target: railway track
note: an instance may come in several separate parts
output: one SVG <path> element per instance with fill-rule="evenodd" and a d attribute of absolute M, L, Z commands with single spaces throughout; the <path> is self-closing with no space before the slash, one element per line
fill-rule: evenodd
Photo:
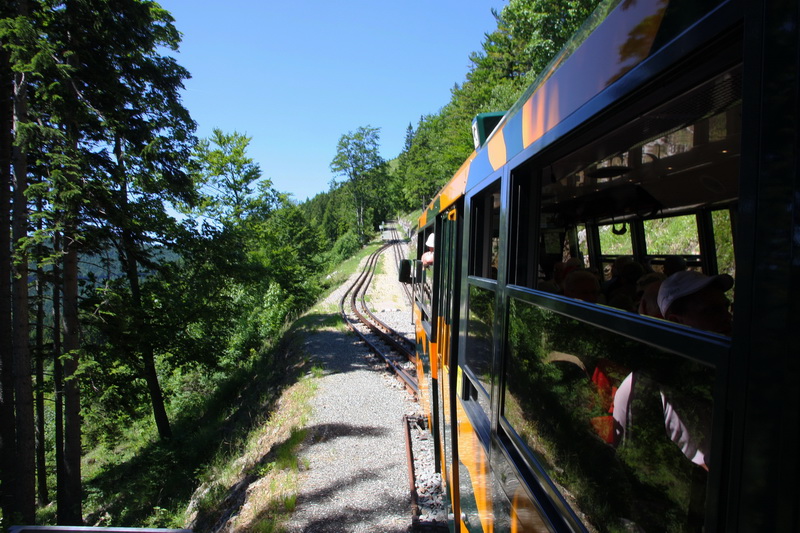
<path fill-rule="evenodd" d="M 411 288 L 408 284 L 402 283 L 401 287 L 405 296 L 407 303 L 410 307 L 413 303 L 413 296 Z M 389 230 L 392 236 L 392 240 L 399 242 L 405 242 L 407 239 L 397 230 L 397 226 L 393 225 Z M 393 249 L 396 264 L 399 266 L 401 260 L 406 258 L 402 246 L 394 246 Z"/>
<path fill-rule="evenodd" d="M 396 253 L 395 258 L 401 257 L 396 250 L 403 241 L 396 239 L 392 239 L 381 246 L 369 256 L 361 272 L 340 300 L 340 312 L 346 324 L 367 346 L 369 350 L 381 359 L 415 397 L 419 394 L 416 372 L 416 357 L 413 343 L 382 321 L 369 309 L 365 297 L 380 258 L 386 252 Z M 395 228 L 392 234 L 396 236 Z"/>
<path fill-rule="evenodd" d="M 387 229 L 390 239 L 370 255 L 359 274 L 340 300 L 340 312 L 346 324 L 366 345 L 371 352 L 380 358 L 416 399 L 420 396 L 416 373 L 417 363 L 414 343 L 379 319 L 369 308 L 366 302 L 366 295 L 380 259 L 385 254 L 390 254 L 397 265 L 404 257 L 402 244 L 406 241 L 394 225 Z M 436 472 L 432 446 L 424 417 L 414 416 L 404 416 L 403 421 L 406 436 L 405 441 L 409 472 L 412 519 L 412 531 L 420 533 L 448 531 L 446 514 L 442 514 L 444 508 L 441 478 Z M 412 305 L 413 294 L 406 284 L 401 284 L 407 304 Z"/>

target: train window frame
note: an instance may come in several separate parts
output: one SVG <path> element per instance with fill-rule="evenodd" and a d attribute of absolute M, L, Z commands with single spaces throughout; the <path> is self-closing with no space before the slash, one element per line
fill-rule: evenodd
<path fill-rule="evenodd" d="M 493 265 L 493 259 L 499 260 L 501 249 L 503 245 L 502 220 L 502 175 L 496 175 L 489 179 L 489 183 L 469 196 L 469 251 L 467 272 L 468 276 L 497 282 L 499 274 L 500 264 Z"/>
<path fill-rule="evenodd" d="M 589 327 L 598 327 L 623 336 L 632 341 L 658 349 L 708 368 L 716 374 L 712 391 L 714 406 L 711 433 L 720 437 L 712 439 L 710 450 L 712 456 L 723 458 L 726 408 L 728 397 L 727 381 L 732 363 L 730 359 L 730 339 L 713 333 L 687 328 L 683 335 L 677 335 L 666 321 L 652 321 L 645 318 L 632 318 L 630 314 L 614 309 L 580 302 L 576 304 L 569 298 L 550 294 L 524 287 L 510 287 L 506 293 L 503 322 L 504 330 L 502 335 L 503 367 L 499 372 L 497 428 L 497 439 L 500 449 L 507 459 L 515 463 L 526 482 L 526 489 L 531 495 L 544 490 L 551 502 L 559 507 L 559 515 L 570 523 L 582 525 L 570 503 L 566 501 L 554 481 L 505 415 L 507 367 L 510 361 L 508 334 L 512 299 L 577 321 Z M 720 483 L 722 473 L 718 468 L 708 478 L 706 489 L 716 486 Z M 713 490 L 705 506 L 706 512 L 714 507 Z M 704 353 L 705 357 L 697 357 L 692 354 Z"/>
<path fill-rule="evenodd" d="M 415 264 L 416 271 L 414 277 L 415 281 L 413 285 L 414 291 L 413 297 L 422 315 L 421 321 L 427 337 L 430 342 L 435 342 L 435 328 L 432 327 L 436 310 L 436 305 L 435 296 L 437 287 L 436 278 L 436 270 L 433 266 L 428 269 L 424 268 L 421 261 L 422 255 L 427 251 L 425 244 L 428 237 L 435 233 L 436 227 L 435 222 L 423 228 L 418 234 L 418 239 L 417 243 L 418 247 Z M 426 297 L 425 290 L 425 284 L 429 281 L 430 287 L 430 296 Z"/>
<path fill-rule="evenodd" d="M 492 174 L 470 193 L 465 195 L 464 214 L 464 227 L 469 229 L 468 237 L 462 258 L 465 281 L 461 288 L 462 308 L 460 312 L 460 329 L 463 333 L 459 339 L 459 354 L 467 353 L 467 346 L 471 341 L 470 320 L 470 293 L 473 287 L 492 293 L 495 322 L 498 310 L 498 279 L 501 275 L 504 236 L 503 231 L 505 214 L 501 208 L 503 204 L 503 174 L 501 170 Z M 498 349 L 497 328 L 493 325 L 489 360 L 490 378 L 487 388 L 462 356 L 457 361 L 459 375 L 463 378 L 456 391 L 484 447 L 489 450 L 490 441 L 492 413 L 498 381 Z M 485 275 L 489 268 L 493 246 L 498 260 L 493 277 Z M 491 206 L 491 220 L 486 216 Z M 474 231 L 480 225 L 483 231 Z M 492 240 L 496 230 L 496 237 L 493 244 Z M 482 268 L 476 268 L 479 261 Z"/>

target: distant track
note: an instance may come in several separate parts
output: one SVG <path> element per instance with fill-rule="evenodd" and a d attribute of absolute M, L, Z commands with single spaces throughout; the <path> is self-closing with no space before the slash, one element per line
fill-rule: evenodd
<path fill-rule="evenodd" d="M 393 247 L 395 259 L 399 272 L 401 260 L 406 258 L 403 252 L 403 247 L 398 245 Z M 413 297 L 411 289 L 407 283 L 401 283 L 401 286 L 405 295 L 407 303 L 411 306 L 413 303 Z M 393 240 L 397 242 L 405 242 L 408 240 L 404 237 L 400 235 L 402 234 L 397 230 L 397 226 L 393 225 L 390 230 Z"/>
<path fill-rule="evenodd" d="M 369 256 L 362 271 L 348 289 L 340 301 L 340 312 L 346 324 L 358 337 L 362 339 L 371 351 L 383 360 L 387 367 L 391 369 L 415 397 L 419 394 L 415 365 L 416 357 L 413 343 L 378 319 L 369 309 L 365 301 L 365 295 L 373 278 L 376 266 L 381 255 L 393 248 L 397 249 L 403 241 L 395 239 L 387 242 Z"/>

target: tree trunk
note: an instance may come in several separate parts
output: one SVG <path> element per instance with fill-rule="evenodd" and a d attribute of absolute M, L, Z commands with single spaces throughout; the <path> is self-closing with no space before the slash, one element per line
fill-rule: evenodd
<path fill-rule="evenodd" d="M 127 227 L 122 227 L 122 248 L 120 258 L 128 280 L 131 292 L 134 322 L 133 333 L 137 338 L 133 344 L 137 349 L 142 359 L 143 367 L 143 376 L 148 386 L 154 417 L 160 438 L 164 440 L 172 438 L 172 434 L 155 366 L 153 346 L 145 331 L 147 323 L 145 311 L 143 307 L 138 268 L 138 258 L 139 250 L 131 230 Z M 120 225 L 125 226 L 130 224 L 131 217 L 129 212 L 127 182 L 122 156 L 121 139 L 117 138 L 115 142 L 115 153 L 117 160 L 118 179 L 121 187 L 119 199 L 119 207 L 122 215 Z"/>
<path fill-rule="evenodd" d="M 0 308 L 0 506 L 3 515 L 11 521 L 16 508 L 15 501 L 16 492 L 14 485 L 18 478 L 15 472 L 15 453 L 16 439 L 13 390 L 12 322 L 11 305 L 11 242 L 10 238 L 11 216 L 10 194 L 11 188 L 11 161 L 13 138 L 11 134 L 13 122 L 13 80 L 7 52 L 0 47 L 0 229 Z"/>
<path fill-rule="evenodd" d="M 37 506 L 42 507 L 46 506 L 49 500 L 47 482 L 45 439 L 44 366 L 45 354 L 44 339 L 45 317 L 45 289 L 46 283 L 45 274 L 42 264 L 44 253 L 44 247 L 41 243 L 36 246 L 36 260 L 37 264 L 36 275 L 36 294 L 37 292 L 35 337 L 36 343 L 36 357 L 35 361 L 36 377 L 35 405 L 36 409 L 36 457 L 37 479 Z M 40 197 L 37 201 L 37 210 L 40 214 L 43 209 L 43 203 Z M 37 230 L 42 231 L 42 218 L 37 219 Z"/>
<path fill-rule="evenodd" d="M 81 437 L 80 392 L 77 372 L 79 364 L 79 355 L 80 341 L 78 315 L 78 245 L 74 237 L 77 231 L 74 216 L 68 214 L 63 237 L 65 249 L 63 264 L 63 345 L 65 353 L 63 371 L 64 369 L 64 474 L 63 493 L 58 494 L 58 523 L 68 525 L 82 525 L 81 505 L 82 501 L 81 478 Z"/>
<path fill-rule="evenodd" d="M 155 422 L 161 439 L 170 439 L 172 435 L 170 424 L 166 411 L 155 366 L 153 347 L 145 331 L 146 327 L 145 312 L 142 306 L 142 301 L 135 247 L 130 230 L 123 230 L 123 245 L 125 249 L 123 262 L 131 291 L 134 320 L 133 334 L 138 336 L 134 344 L 140 353 L 143 365 L 143 376 L 148 386 Z"/>
<path fill-rule="evenodd" d="M 27 176 L 27 154 L 24 146 L 15 143 L 12 154 L 14 183 L 12 236 L 14 241 L 15 257 L 12 262 L 12 291 L 14 382 L 17 443 L 16 441 L 17 484 L 19 512 L 24 523 L 35 523 L 35 431 L 30 346 L 28 264 L 27 246 L 24 242 L 28 235 Z M 15 78 L 14 109 L 14 134 L 19 138 L 19 128 L 28 121 L 27 102 L 27 84 L 22 73 L 16 73 Z M 27 15 L 26 3 L 22 1 L 18 4 L 20 16 Z"/>
<path fill-rule="evenodd" d="M 78 262 L 78 245 L 80 209 L 80 200 L 68 197 L 61 197 L 64 229 L 62 233 L 63 259 L 62 275 L 63 333 L 63 380 L 64 446 L 63 479 L 58 496 L 58 523 L 68 525 L 82 525 L 81 443 L 82 437 L 82 422 L 80 414 L 80 388 L 78 371 L 80 352 Z M 77 154 L 82 129 L 76 119 L 79 103 L 76 99 L 75 115 L 65 118 L 69 154 Z M 66 1 L 64 17 L 67 34 L 68 47 L 72 48 L 74 44 L 71 29 L 76 29 L 73 17 L 76 2 Z M 71 169 L 68 173 L 76 189 L 81 189 L 79 177 Z M 70 56 L 66 61 L 69 66 L 79 64 L 77 53 Z"/>
<path fill-rule="evenodd" d="M 55 400 L 54 405 L 54 419 L 56 474 L 56 492 L 59 509 L 62 504 L 63 496 L 66 492 L 65 486 L 64 441 L 63 400 L 64 395 L 63 384 L 63 370 L 61 358 L 62 354 L 61 335 L 61 308 L 62 302 L 61 295 L 62 279 L 60 264 L 56 261 L 53 266 L 53 292 L 52 296 L 53 308 L 53 375 Z M 57 253 L 61 251 L 61 240 L 60 233 L 56 231 L 54 235 L 53 248 Z"/>

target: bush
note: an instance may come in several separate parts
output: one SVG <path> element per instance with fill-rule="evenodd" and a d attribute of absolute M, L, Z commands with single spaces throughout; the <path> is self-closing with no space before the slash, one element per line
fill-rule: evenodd
<path fill-rule="evenodd" d="M 243 287 L 239 288 L 235 297 L 236 306 L 240 307 L 242 320 L 238 321 L 233 332 L 226 352 L 228 356 L 236 359 L 249 357 L 252 353 L 260 351 L 266 342 L 278 336 L 292 308 L 294 299 L 283 290 L 279 284 L 273 282 L 267 287 L 265 292 L 250 293 Z"/>
<path fill-rule="evenodd" d="M 334 262 L 339 262 L 352 256 L 361 248 L 361 244 L 357 235 L 352 231 L 348 231 L 337 240 L 333 247 L 331 261 Z"/>

